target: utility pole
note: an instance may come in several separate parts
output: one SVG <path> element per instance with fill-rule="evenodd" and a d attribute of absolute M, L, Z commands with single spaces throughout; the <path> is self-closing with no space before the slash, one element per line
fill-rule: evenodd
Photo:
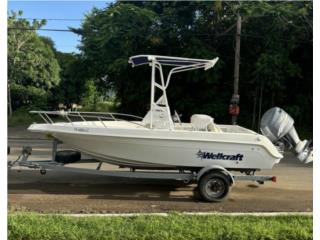
<path fill-rule="evenodd" d="M 237 15 L 237 21 L 236 36 L 235 41 L 236 39 L 235 57 L 234 74 L 234 89 L 233 94 L 229 108 L 229 112 L 232 117 L 232 124 L 236 126 L 237 121 L 237 117 L 239 114 L 239 100 L 240 98 L 238 89 L 239 89 L 239 75 L 240 55 L 240 49 L 241 29 L 241 17 L 239 12 Z"/>
<path fill-rule="evenodd" d="M 12 115 L 12 109 L 11 94 L 10 83 L 8 82 L 7 90 L 8 102 L 8 112 L 10 118 Z"/>

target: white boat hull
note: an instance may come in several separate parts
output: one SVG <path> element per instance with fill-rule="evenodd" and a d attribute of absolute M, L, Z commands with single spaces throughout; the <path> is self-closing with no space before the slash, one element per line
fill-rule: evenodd
<path fill-rule="evenodd" d="M 116 165 L 140 168 L 176 168 L 185 169 L 200 168 L 211 165 L 218 165 L 228 169 L 270 169 L 283 157 L 266 137 L 258 134 L 246 133 L 223 133 L 201 132 L 177 131 L 164 130 L 136 129 L 90 128 L 76 128 L 72 126 L 62 126 L 51 124 L 32 124 L 28 130 L 49 133 L 66 144 L 80 151 L 100 160 Z"/>

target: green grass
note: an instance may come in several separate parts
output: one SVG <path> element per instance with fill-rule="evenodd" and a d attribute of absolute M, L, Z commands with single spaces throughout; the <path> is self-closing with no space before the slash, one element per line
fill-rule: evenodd
<path fill-rule="evenodd" d="M 167 217 L 157 216 L 115 217 L 69 217 L 58 215 L 41 215 L 21 213 L 22 214 L 10 214 L 8 218 L 8 239 L 17 240 L 21 239 L 28 240 L 45 240 L 52 239 L 56 240 L 65 239 L 71 240 L 86 239 L 150 239 L 154 240 L 163 239 L 201 239 L 224 240 L 299 240 L 312 239 L 312 217 L 306 216 L 285 216 L 267 217 L 245 216 L 219 216 L 215 215 L 207 216 L 190 216 L 179 214 L 171 214 Z"/>

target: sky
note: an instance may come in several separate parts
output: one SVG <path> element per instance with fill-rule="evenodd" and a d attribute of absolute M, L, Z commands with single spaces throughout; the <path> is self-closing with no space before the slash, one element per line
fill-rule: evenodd
<path fill-rule="evenodd" d="M 108 3 L 107 1 L 16 1 L 8 0 L 8 14 L 11 10 L 16 11 L 23 10 L 23 18 L 33 18 L 48 19 L 46 25 L 42 28 L 57 29 L 68 29 L 68 27 L 80 27 L 81 23 L 81 19 L 83 19 L 85 14 L 89 12 L 93 7 L 102 8 L 106 7 Z M 78 52 L 77 46 L 79 43 L 80 38 L 75 34 L 71 32 L 62 32 L 38 31 L 39 35 L 50 37 L 55 43 L 56 49 L 62 52 Z M 59 20 L 52 20 L 54 19 L 61 19 Z"/>

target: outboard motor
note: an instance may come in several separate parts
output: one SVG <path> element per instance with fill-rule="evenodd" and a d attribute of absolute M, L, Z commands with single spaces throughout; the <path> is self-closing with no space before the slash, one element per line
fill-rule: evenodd
<path fill-rule="evenodd" d="M 311 140 L 308 141 L 306 140 L 301 141 L 294 127 L 294 120 L 282 109 L 278 107 L 274 107 L 265 112 L 261 119 L 260 128 L 262 134 L 266 136 L 270 141 L 276 145 L 285 146 L 293 150 L 299 160 L 304 163 L 308 163 L 313 161 L 313 150 L 311 144 Z"/>

